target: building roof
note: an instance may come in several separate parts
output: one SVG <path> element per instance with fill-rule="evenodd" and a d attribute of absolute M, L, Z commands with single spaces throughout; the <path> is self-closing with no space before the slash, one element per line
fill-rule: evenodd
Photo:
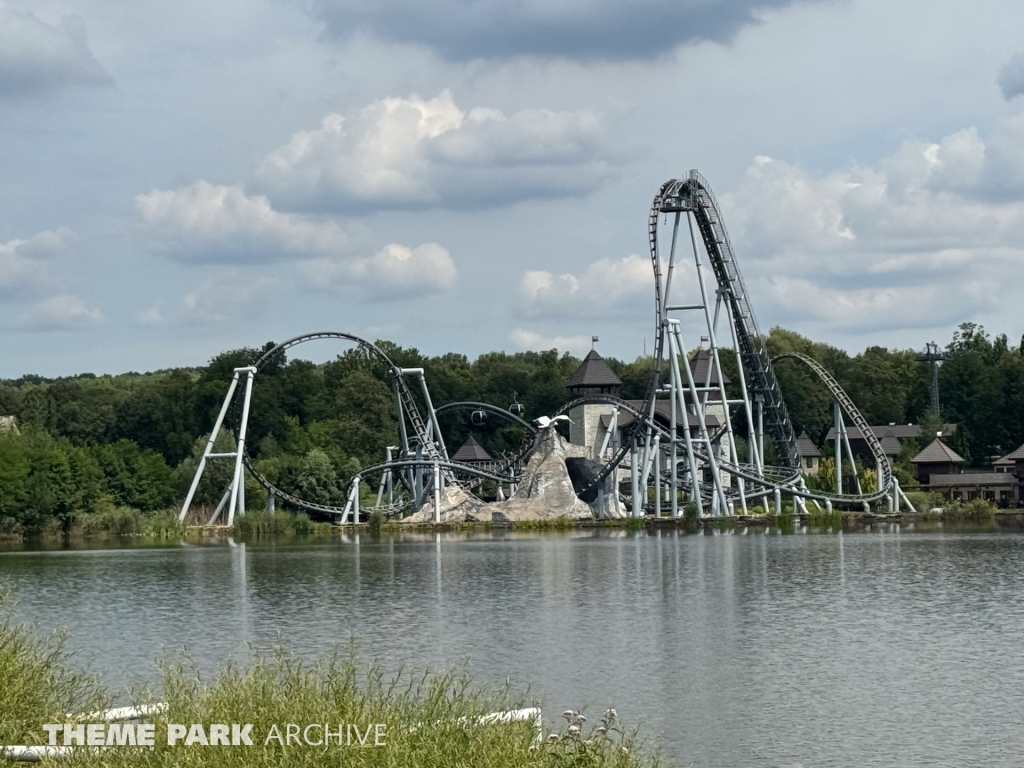
<path fill-rule="evenodd" d="M 1015 450 L 993 463 L 996 464 L 1012 464 L 1019 460 L 1024 462 L 1024 444 L 1023 444 Z"/>
<path fill-rule="evenodd" d="M 622 382 L 598 353 L 592 349 L 583 360 L 568 382 L 567 388 L 571 389 L 584 388 L 611 388 L 621 386 Z"/>
<path fill-rule="evenodd" d="M 669 427 L 671 419 L 671 405 L 669 401 L 660 399 L 656 402 L 655 415 L 655 420 L 664 427 Z M 618 428 L 621 429 L 633 423 L 634 419 L 632 414 L 624 410 L 620 410 L 617 423 Z M 705 414 L 705 423 L 709 430 L 716 430 L 720 425 L 718 418 L 712 414 Z M 697 416 L 692 413 L 686 413 L 689 428 L 696 428 L 699 423 Z M 603 428 L 607 428 L 611 418 L 610 414 L 601 414 L 600 423 Z M 625 401 L 637 408 L 641 408 L 645 402 L 641 400 L 630 400 Z M 677 411 L 677 428 L 682 426 L 682 413 Z"/>
<path fill-rule="evenodd" d="M 915 439 L 921 436 L 921 425 L 913 424 L 902 425 L 898 424 L 870 426 L 877 438 L 882 439 L 890 429 L 896 439 Z M 856 426 L 847 426 L 847 432 L 849 440 L 862 439 L 860 431 Z M 944 424 L 941 431 L 945 435 L 950 435 L 956 432 L 957 424 Z M 833 426 L 828 433 L 825 440 L 833 441 L 835 437 L 835 430 Z"/>
<path fill-rule="evenodd" d="M 797 439 L 796 444 L 797 451 L 800 456 L 804 458 L 820 458 L 822 454 L 804 430 Z"/>
<path fill-rule="evenodd" d="M 715 366 L 712 365 L 712 358 L 709 350 L 703 349 L 698 349 L 690 359 L 689 362 L 695 384 L 699 387 L 704 386 L 707 381 L 713 386 L 720 384 Z M 726 385 L 732 382 L 723 369 L 722 376 Z M 709 368 L 711 375 L 710 382 L 708 379 Z"/>
<path fill-rule="evenodd" d="M 914 457 L 910 461 L 915 464 L 925 464 L 936 463 L 940 464 L 959 463 L 963 463 L 964 459 L 942 442 L 941 438 L 937 438 Z"/>
<path fill-rule="evenodd" d="M 932 487 L 959 487 L 978 486 L 1013 485 L 1018 481 L 1012 474 L 1004 473 L 989 472 L 984 473 L 940 474 L 931 474 L 927 486 Z"/>
<path fill-rule="evenodd" d="M 452 461 L 467 463 L 494 461 L 488 453 L 477 441 L 472 435 L 471 435 L 452 457 Z"/>
<path fill-rule="evenodd" d="M 895 431 L 890 427 L 881 438 L 880 443 L 884 453 L 890 456 L 897 456 L 902 450 L 902 445 L 895 435 Z"/>

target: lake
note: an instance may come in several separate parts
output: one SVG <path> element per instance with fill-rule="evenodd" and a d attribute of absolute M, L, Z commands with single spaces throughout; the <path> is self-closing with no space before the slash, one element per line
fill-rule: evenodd
<path fill-rule="evenodd" d="M 701 534 L 580 530 L 564 533 L 493 532 L 354 536 L 314 541 L 0 552 L 0 581 L 9 584 L 21 616 L 70 630 L 70 645 L 113 685 L 156 678 L 154 661 L 164 650 L 185 646 L 202 669 L 211 670 L 228 658 L 244 658 L 249 644 L 267 648 L 279 636 L 296 651 L 314 656 L 354 637 L 359 652 L 393 667 L 404 661 L 418 667 L 466 663 L 477 679 L 498 684 L 508 677 L 541 700 L 548 721 L 567 708 L 585 707 L 592 716 L 612 706 L 677 764 L 702 766 L 1018 766 L 1024 753 L 1024 538 L 1013 532 L 915 531 L 890 526 L 862 533 L 709 532 Z"/>

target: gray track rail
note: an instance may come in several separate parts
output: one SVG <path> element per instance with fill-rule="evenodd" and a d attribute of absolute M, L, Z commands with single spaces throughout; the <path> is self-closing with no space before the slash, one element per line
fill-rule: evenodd
<path fill-rule="evenodd" d="M 375 344 L 352 334 L 332 331 L 325 331 L 305 334 L 286 340 L 265 353 L 253 364 L 258 372 L 289 349 L 302 344 L 321 339 L 334 339 L 352 342 L 384 364 L 390 372 L 414 435 L 423 447 L 425 464 L 440 464 L 447 483 L 456 483 L 455 475 L 434 441 L 429 438 L 425 423 L 414 398 L 404 379 L 401 369 Z M 344 508 L 310 502 L 276 487 L 258 472 L 247 453 L 242 455 L 245 466 L 259 484 L 285 502 L 308 511 L 326 514 L 340 514 Z"/>
<path fill-rule="evenodd" d="M 888 488 L 892 479 L 892 468 L 879 440 L 853 402 L 831 374 L 817 361 L 802 353 L 791 352 L 782 354 L 772 358 L 771 363 L 788 359 L 800 361 L 816 373 L 849 416 L 854 425 L 860 432 L 872 453 L 877 469 L 880 473 L 880 484 L 883 489 Z M 877 493 L 874 498 L 880 497 Z"/>
<path fill-rule="evenodd" d="M 771 360 L 793 359 L 803 363 L 819 376 L 850 417 L 853 424 L 871 436 L 867 441 L 882 475 L 882 489 L 866 494 L 839 494 L 801 488 L 799 482 L 801 475 L 799 468 L 765 466 L 763 476 L 759 476 L 754 466 L 718 460 L 721 472 L 745 479 L 746 489 L 744 495 L 748 500 L 757 499 L 778 489 L 803 498 L 842 504 L 857 504 L 875 501 L 886 497 L 891 477 L 891 467 L 881 445 L 852 401 L 831 374 L 812 358 L 799 353 L 787 353 Z M 558 413 L 565 413 L 580 405 L 597 403 L 613 405 L 631 414 L 638 424 L 659 434 L 666 442 L 672 438 L 670 432 L 650 418 L 645 407 L 639 407 L 611 395 L 593 395 L 574 400 L 562 407 Z M 703 461 L 707 460 L 706 449 L 701 445 L 695 444 L 694 448 L 698 458 Z M 729 500 L 739 500 L 738 488 L 732 487 L 727 490 Z M 610 464 L 605 467 L 605 477 L 616 468 Z M 690 484 L 685 481 L 680 486 L 687 491 Z"/>
<path fill-rule="evenodd" d="M 799 462 L 795 436 L 781 390 L 771 364 L 764 337 L 761 333 L 716 199 L 705 179 L 694 169 L 687 179 L 670 181 L 663 189 L 661 212 L 689 211 L 693 214 L 719 287 L 724 290 L 735 325 L 742 363 L 748 378 L 748 387 L 752 395 L 763 397 L 764 429 L 774 442 L 776 453 L 787 467 L 798 468 Z M 650 236 L 655 242 L 657 237 L 657 216 L 653 216 Z"/>

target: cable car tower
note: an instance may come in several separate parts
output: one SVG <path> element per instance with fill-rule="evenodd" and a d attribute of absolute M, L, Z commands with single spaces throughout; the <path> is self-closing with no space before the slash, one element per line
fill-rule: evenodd
<path fill-rule="evenodd" d="M 919 361 L 930 363 L 931 369 L 931 397 L 929 410 L 936 416 L 941 416 L 941 409 L 939 393 L 938 371 L 940 363 L 949 358 L 934 341 L 926 343 L 924 351 L 915 354 L 915 358 Z"/>

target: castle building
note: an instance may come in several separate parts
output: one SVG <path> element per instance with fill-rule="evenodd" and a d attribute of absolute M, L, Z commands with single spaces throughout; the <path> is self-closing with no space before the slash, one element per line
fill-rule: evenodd
<path fill-rule="evenodd" d="M 612 370 L 596 350 L 592 349 L 583 360 L 566 385 L 573 397 L 578 398 L 603 394 L 617 396 L 623 382 Z M 570 411 L 570 443 L 590 448 L 594 459 L 603 439 L 605 430 L 601 429 L 601 418 L 612 414 L 614 406 L 603 403 L 578 405 Z"/>
<path fill-rule="evenodd" d="M 570 411 L 570 443 L 588 448 L 592 458 L 602 459 L 597 454 L 602 446 L 613 416 L 614 406 L 610 403 L 597 403 L 577 406 Z M 621 381 L 595 349 L 591 350 L 569 380 L 567 387 L 575 398 L 603 394 L 618 396 L 622 385 Z M 706 350 L 699 350 L 688 360 L 697 387 L 715 387 L 721 384 L 712 364 L 710 353 Z M 725 420 L 725 404 L 720 391 L 709 391 L 700 396 L 705 397 L 705 423 L 709 433 L 715 433 Z M 688 405 L 687 413 L 677 412 L 677 430 L 680 460 L 684 462 L 682 445 L 685 435 L 684 430 L 689 430 L 692 440 L 700 437 L 699 421 L 688 393 L 685 398 Z M 635 418 L 628 411 L 620 410 L 616 419 L 616 429 L 609 441 L 609 449 L 603 459 L 627 440 Z M 671 423 L 671 401 L 662 396 L 655 403 L 654 420 L 663 428 L 669 431 Z M 716 453 L 722 460 L 730 461 L 731 457 L 727 441 L 721 440 L 715 447 Z M 619 468 L 621 478 L 628 478 L 628 464 Z M 631 405 L 640 409 L 644 404 L 642 400 L 626 400 Z M 667 463 L 669 446 L 662 442 L 661 449 Z M 726 475 L 725 484 L 731 484 L 731 479 Z M 723 375 L 725 385 L 729 383 L 728 377 Z"/>
<path fill-rule="evenodd" d="M 899 455 L 903 448 L 902 440 L 918 440 L 922 434 L 922 427 L 918 424 L 899 424 L 891 423 L 887 425 L 870 426 L 870 429 L 879 440 L 886 455 L 893 457 Z M 848 425 L 846 431 L 851 450 L 856 458 L 869 461 L 873 459 L 871 451 L 867 441 L 856 426 Z M 942 428 L 942 435 L 952 435 L 957 429 L 957 424 L 945 424 Z M 834 426 L 827 434 L 825 440 L 834 444 L 836 434 Z"/>

